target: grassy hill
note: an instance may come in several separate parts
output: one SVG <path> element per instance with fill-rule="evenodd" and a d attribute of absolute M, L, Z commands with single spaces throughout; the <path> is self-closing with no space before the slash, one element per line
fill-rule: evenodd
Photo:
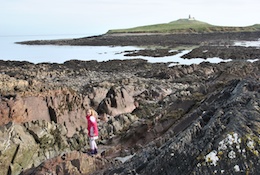
<path fill-rule="evenodd" d="M 235 27 L 219 26 L 215 26 L 207 23 L 192 19 L 181 19 L 167 23 L 159 24 L 152 25 L 142 26 L 126 29 L 120 29 L 110 30 L 107 32 L 108 34 L 125 33 L 171 33 L 175 34 L 186 33 L 203 33 L 224 32 L 231 32 L 252 31 L 259 31 L 260 29 L 260 24 L 256 24 L 251 26 L 243 27 Z"/>
<path fill-rule="evenodd" d="M 258 29 L 259 31 L 260 29 L 260 24 L 256 24 L 251 27 L 253 27 Z"/>

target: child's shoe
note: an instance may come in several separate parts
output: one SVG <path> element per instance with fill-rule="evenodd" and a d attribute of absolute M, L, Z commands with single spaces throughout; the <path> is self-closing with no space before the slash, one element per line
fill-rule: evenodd
<path fill-rule="evenodd" d="M 90 150 L 88 154 L 90 155 L 94 155 L 95 154 L 95 150 Z"/>
<path fill-rule="evenodd" d="M 94 150 L 94 154 L 97 154 L 98 152 L 96 148 Z"/>

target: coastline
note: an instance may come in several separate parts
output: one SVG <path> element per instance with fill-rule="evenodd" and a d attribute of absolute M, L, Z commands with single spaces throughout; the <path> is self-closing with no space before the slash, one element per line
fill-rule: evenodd
<path fill-rule="evenodd" d="M 141 46 L 158 46 L 171 47 L 195 45 L 201 45 L 202 42 L 205 45 L 216 44 L 214 45 L 227 44 L 231 44 L 235 41 L 254 41 L 259 39 L 260 35 L 260 31 L 256 31 L 254 32 L 228 32 L 218 33 L 190 34 L 166 34 L 168 33 L 160 34 L 156 33 L 152 34 L 153 33 L 145 34 L 147 33 L 121 34 L 107 34 L 97 35 L 86 37 L 69 39 L 47 40 L 35 40 L 31 41 L 17 42 L 17 44 L 36 45 L 59 45 L 82 46 Z"/>
<path fill-rule="evenodd" d="M 175 55 L 182 50 L 177 50 L 175 53 L 171 50 L 176 50 L 176 48 L 193 48 L 191 52 L 182 56 L 182 58 L 190 59 L 197 58 L 207 59 L 212 58 L 219 58 L 225 60 L 235 60 L 260 59 L 260 50 L 256 47 L 247 47 L 234 45 L 237 42 L 258 41 L 260 37 L 260 31 L 253 32 L 232 32 L 218 33 L 188 34 L 178 34 L 156 33 L 125 33 L 109 34 L 97 35 L 86 37 L 69 39 L 47 40 L 38 40 L 19 42 L 17 44 L 28 45 L 43 45 L 66 46 L 103 46 L 114 47 L 118 46 L 122 47 L 125 46 L 142 47 L 137 50 L 126 50 L 123 52 L 128 57 L 132 56 L 155 57 L 160 57 L 162 58 L 166 56 Z"/>
<path fill-rule="evenodd" d="M 245 167 L 251 163 L 250 174 L 259 174 L 258 164 L 259 156 L 254 152 L 259 151 L 259 114 L 260 61 L 251 62 L 246 60 L 259 55 L 259 48 L 253 47 L 230 46 L 238 36 L 234 36 L 221 34 L 222 38 L 215 35 L 205 39 L 199 35 L 193 35 L 185 42 L 167 43 L 176 36 L 163 35 L 168 42 L 158 35 L 154 36 L 98 36 L 69 40 L 69 42 L 78 42 L 82 44 L 86 41 L 111 43 L 111 38 L 119 44 L 131 42 L 136 43 L 139 37 L 140 44 L 149 43 L 159 44 L 162 40 L 167 46 L 199 44 L 184 57 L 191 58 L 198 56 L 205 58 L 216 56 L 222 57 L 226 59 L 230 58 L 234 61 L 222 61 L 215 64 L 206 61 L 199 64 L 183 65 L 172 65 L 174 61 L 151 63 L 146 60 L 137 58 L 124 60 L 116 59 L 100 62 L 96 60 L 82 61 L 74 59 L 66 61 L 62 64 L 52 63 L 45 63 L 33 64 L 28 62 L 10 61 L 0 61 L 1 72 L 0 77 L 0 94 L 1 139 L 5 141 L 0 143 L 0 159 L 5 161 L 0 162 L 2 174 L 17 174 L 48 173 L 57 174 L 62 171 L 68 174 L 104 174 L 126 174 L 130 171 L 140 174 L 150 174 L 151 170 L 156 174 L 164 173 L 183 174 L 212 174 L 216 171 L 221 172 L 225 167 L 232 174 L 234 165 L 239 165 L 243 172 L 247 171 Z M 100 137 L 98 141 L 99 154 L 93 157 L 86 154 L 89 148 L 86 129 L 85 110 L 90 107 L 94 108 L 99 114 L 99 127 Z M 129 54 L 138 54 L 134 57 L 146 54 L 156 56 L 166 54 L 178 54 L 180 50 L 173 52 L 169 49 L 156 49 L 149 49 L 127 52 Z M 247 154 L 238 149 L 234 149 L 225 142 L 230 138 L 239 138 L 242 143 L 236 141 L 236 148 L 247 149 Z M 121 163 L 117 157 L 130 157 L 128 161 Z M 230 157 L 230 152 L 243 158 Z M 213 167 L 211 160 L 212 156 L 216 160 Z M 240 40 L 249 36 L 245 34 L 240 36 Z M 258 145 L 247 147 L 253 141 Z M 84 168 L 94 165 L 94 169 Z M 62 42 L 62 39 L 54 42 Z"/>

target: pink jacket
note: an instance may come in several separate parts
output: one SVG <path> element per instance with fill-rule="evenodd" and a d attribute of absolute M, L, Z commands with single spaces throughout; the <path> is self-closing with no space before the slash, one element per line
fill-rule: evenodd
<path fill-rule="evenodd" d="M 87 126 L 88 132 L 89 137 L 94 137 L 98 136 L 98 128 L 96 118 L 93 116 L 86 116 L 86 117 L 88 124 L 88 128 Z"/>

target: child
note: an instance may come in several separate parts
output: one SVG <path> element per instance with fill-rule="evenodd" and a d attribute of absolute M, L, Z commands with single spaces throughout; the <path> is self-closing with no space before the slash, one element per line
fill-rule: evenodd
<path fill-rule="evenodd" d="M 97 114 L 95 110 L 93 109 L 90 109 L 86 110 L 86 117 L 88 125 L 87 130 L 88 128 L 88 133 L 90 145 L 91 152 L 90 153 L 91 155 L 96 154 L 98 153 L 97 149 L 97 145 L 95 140 L 98 138 L 98 133 L 97 118 Z"/>

